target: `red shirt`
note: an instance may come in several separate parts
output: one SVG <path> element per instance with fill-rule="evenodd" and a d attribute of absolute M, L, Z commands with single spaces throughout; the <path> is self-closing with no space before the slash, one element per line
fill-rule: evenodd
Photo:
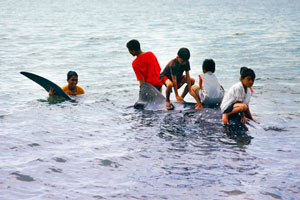
<path fill-rule="evenodd" d="M 160 74 L 161 68 L 155 55 L 151 52 L 145 52 L 137 57 L 132 63 L 132 66 L 135 73 L 138 81 L 144 78 L 146 82 L 154 86 L 162 86 L 162 83 L 159 78 Z"/>

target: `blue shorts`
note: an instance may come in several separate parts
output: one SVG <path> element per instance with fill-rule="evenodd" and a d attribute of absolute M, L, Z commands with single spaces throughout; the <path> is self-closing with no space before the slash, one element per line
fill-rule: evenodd
<path fill-rule="evenodd" d="M 159 91 L 160 91 L 162 87 L 163 86 L 153 86 Z"/>
<path fill-rule="evenodd" d="M 235 103 L 232 103 L 231 105 L 227 107 L 223 113 L 230 113 L 233 109 Z"/>

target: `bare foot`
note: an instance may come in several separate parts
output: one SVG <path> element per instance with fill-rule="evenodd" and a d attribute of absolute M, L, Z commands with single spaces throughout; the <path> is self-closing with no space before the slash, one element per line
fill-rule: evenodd
<path fill-rule="evenodd" d="M 197 109 L 202 109 L 203 107 L 203 105 L 201 104 L 196 104 L 195 107 L 195 109 L 199 110 Z"/>
<path fill-rule="evenodd" d="M 228 114 L 223 114 L 222 119 L 223 123 L 225 124 L 229 124 Z"/>
<path fill-rule="evenodd" d="M 183 103 L 184 101 L 182 97 L 180 96 L 176 96 L 177 102 L 179 103 Z"/>

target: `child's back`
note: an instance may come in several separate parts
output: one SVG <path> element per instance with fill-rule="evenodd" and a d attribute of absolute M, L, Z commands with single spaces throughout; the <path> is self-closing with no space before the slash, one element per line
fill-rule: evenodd
<path fill-rule="evenodd" d="M 211 59 L 205 59 L 202 66 L 203 74 L 199 76 L 199 86 L 195 85 L 192 88 L 192 90 L 191 95 L 196 99 L 197 103 L 195 107 L 197 109 L 203 108 L 203 104 L 207 106 L 215 106 L 219 104 L 222 100 L 224 93 L 223 87 L 220 84 L 218 80 L 214 74 L 215 70 L 215 62 Z"/>
<path fill-rule="evenodd" d="M 219 104 L 223 97 L 223 91 L 221 86 L 217 78 L 213 73 L 209 71 L 201 75 L 199 75 L 200 82 L 202 83 L 202 88 L 200 85 L 200 88 L 201 92 L 199 93 L 200 99 L 203 104 L 210 105 L 214 105 Z"/>

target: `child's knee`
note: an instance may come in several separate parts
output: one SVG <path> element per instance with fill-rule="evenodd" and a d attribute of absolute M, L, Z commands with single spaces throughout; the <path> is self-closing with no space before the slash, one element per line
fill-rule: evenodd
<path fill-rule="evenodd" d="M 167 81 L 166 84 L 167 89 L 168 88 L 172 88 L 173 86 L 173 82 L 171 81 Z"/>
<path fill-rule="evenodd" d="M 194 85 L 192 85 L 191 89 L 195 92 L 199 87 L 200 86 Z"/>
<path fill-rule="evenodd" d="M 248 108 L 249 107 L 245 104 L 241 104 L 243 105 L 241 107 L 242 111 L 246 111 Z"/>

